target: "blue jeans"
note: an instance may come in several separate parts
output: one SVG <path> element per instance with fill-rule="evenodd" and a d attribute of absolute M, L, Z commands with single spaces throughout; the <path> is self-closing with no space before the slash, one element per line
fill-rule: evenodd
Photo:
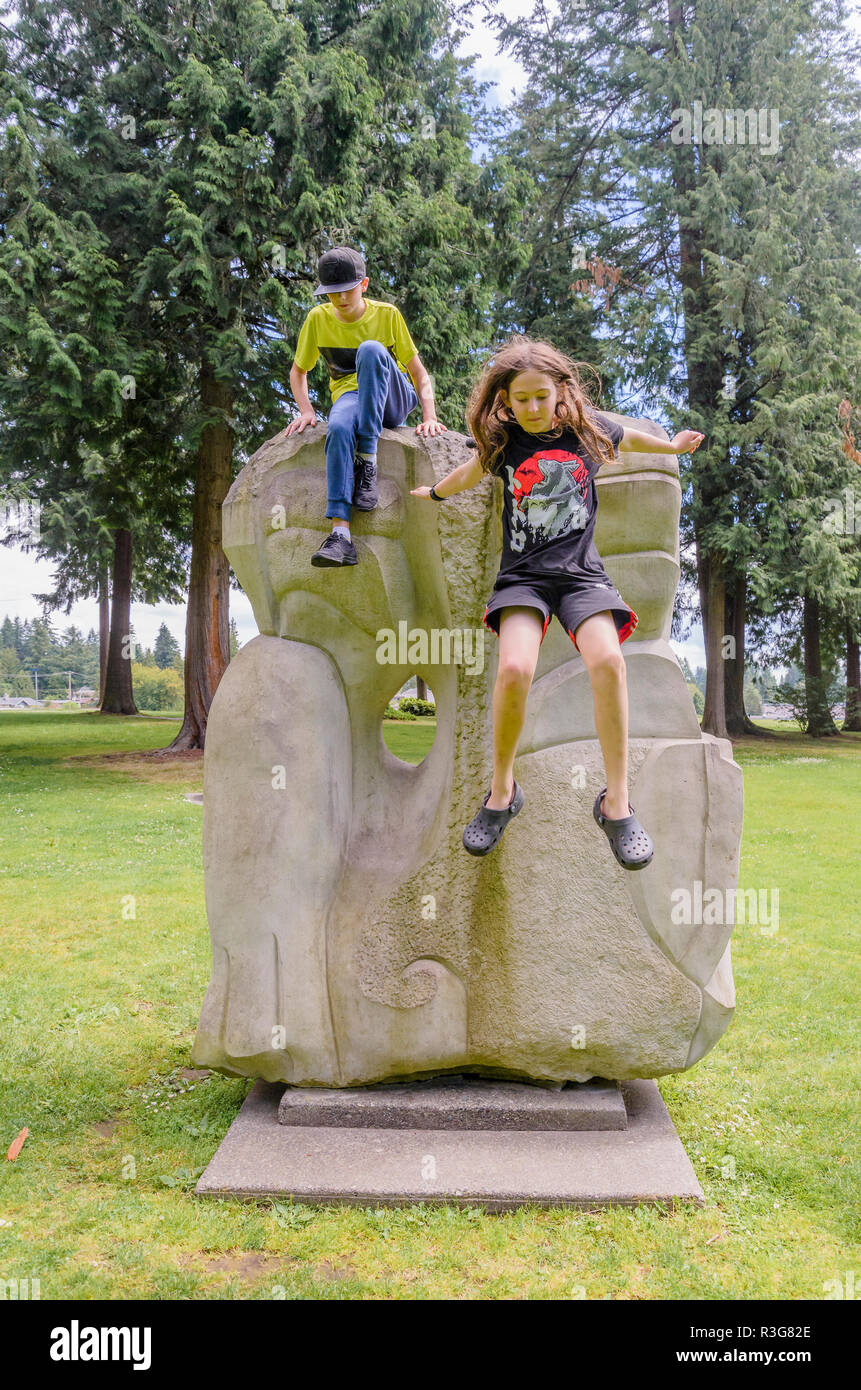
<path fill-rule="evenodd" d="M 338 518 L 349 522 L 354 485 L 354 456 L 356 451 L 375 454 L 382 427 L 398 428 L 419 402 L 410 378 L 401 372 L 390 352 L 378 340 L 368 339 L 359 344 L 356 355 L 358 390 L 345 391 L 332 403 L 325 442 L 328 503 L 325 515 L 329 518 Z"/>

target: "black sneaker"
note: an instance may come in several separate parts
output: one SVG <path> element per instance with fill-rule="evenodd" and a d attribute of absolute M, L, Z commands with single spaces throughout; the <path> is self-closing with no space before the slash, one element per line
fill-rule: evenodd
<path fill-rule="evenodd" d="M 354 463 L 354 490 L 352 505 L 361 510 L 372 510 L 378 505 L 377 462 L 356 457 Z"/>
<path fill-rule="evenodd" d="M 358 560 L 357 552 L 351 540 L 347 540 L 342 534 L 342 528 L 336 526 L 328 535 L 318 550 L 311 558 L 311 565 L 319 567 L 327 567 L 357 564 Z"/>

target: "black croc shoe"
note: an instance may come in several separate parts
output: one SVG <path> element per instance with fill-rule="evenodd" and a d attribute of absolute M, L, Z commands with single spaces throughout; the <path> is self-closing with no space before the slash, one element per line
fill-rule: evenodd
<path fill-rule="evenodd" d="M 361 510 L 371 510 L 377 507 L 378 499 L 377 466 L 375 462 L 356 457 L 354 461 L 354 489 L 352 505 Z"/>
<path fill-rule="evenodd" d="M 607 790 L 606 786 L 599 794 L 594 804 L 593 815 L 597 823 L 606 833 L 615 857 L 621 866 L 627 869 L 636 870 L 646 867 L 653 858 L 654 848 L 652 840 L 640 824 L 634 814 L 632 806 L 628 803 L 630 814 L 626 817 L 614 820 L 604 816 L 601 810 L 602 800 Z"/>
<path fill-rule="evenodd" d="M 463 845 L 471 855 L 485 855 L 497 845 L 510 819 L 522 809 L 525 801 L 524 793 L 515 780 L 512 798 L 507 808 L 499 809 L 487 809 L 486 803 L 492 793 L 490 789 L 484 798 L 482 807 L 463 832 Z"/>
<path fill-rule="evenodd" d="M 326 567 L 357 564 L 358 560 L 357 552 L 353 543 L 342 536 L 340 527 L 336 527 L 331 531 L 315 554 L 311 558 L 311 565 L 319 567 Z"/>

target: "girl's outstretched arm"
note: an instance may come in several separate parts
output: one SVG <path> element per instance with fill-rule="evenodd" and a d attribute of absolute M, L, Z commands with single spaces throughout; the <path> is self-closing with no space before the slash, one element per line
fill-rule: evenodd
<path fill-rule="evenodd" d="M 704 439 L 704 434 L 691 430 L 686 430 L 679 433 L 671 440 L 664 440 L 656 436 L 625 426 L 623 437 L 617 447 L 619 453 L 633 453 L 680 454 L 694 451 Z"/>
<path fill-rule="evenodd" d="M 483 477 L 487 476 L 481 468 L 476 459 L 470 459 L 455 469 L 434 486 L 438 497 L 445 498 L 475 486 Z M 411 495 L 419 497 L 429 497 L 431 488 L 424 486 L 412 490 Z"/>

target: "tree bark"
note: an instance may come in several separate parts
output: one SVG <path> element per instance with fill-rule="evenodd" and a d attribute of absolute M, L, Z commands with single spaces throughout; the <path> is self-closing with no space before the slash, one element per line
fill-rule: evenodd
<path fill-rule="evenodd" d="M 733 636 L 735 656 L 725 659 L 725 722 L 730 737 L 745 735 L 764 736 L 764 732 L 747 715 L 744 704 L 746 585 L 745 575 L 737 575 L 734 581 L 727 586 L 725 597 L 727 632 Z"/>
<path fill-rule="evenodd" d="M 685 208 L 697 184 L 697 169 L 693 145 L 679 144 L 673 150 L 673 184 L 679 210 L 679 278 L 682 289 L 685 364 L 687 373 L 688 403 L 702 421 L 712 417 L 721 383 L 721 366 L 715 355 L 704 363 L 698 351 L 698 336 L 714 308 L 709 306 L 703 262 L 704 234 L 702 226 L 690 217 Z M 725 633 L 725 571 L 722 553 L 708 549 L 704 537 L 705 527 L 715 513 L 726 509 L 726 498 L 708 480 L 708 469 L 698 471 L 695 463 L 691 466 L 694 495 L 694 535 L 696 547 L 698 580 L 706 656 L 706 693 L 701 728 L 716 737 L 727 738 L 725 703 L 725 676 L 722 640 Z M 667 11 L 669 42 L 674 49 L 677 33 L 685 20 L 679 0 L 669 0 Z"/>
<path fill-rule="evenodd" d="M 209 421 L 203 428 L 198 450 L 193 510 L 191 563 L 187 612 L 185 658 L 185 700 L 183 724 L 175 739 L 164 752 L 204 748 L 208 712 L 215 692 L 229 660 L 229 564 L 222 548 L 222 505 L 232 482 L 234 432 L 227 422 L 233 402 L 233 387 L 216 380 L 210 363 L 204 362 L 201 371 L 201 400 Z"/>
<path fill-rule="evenodd" d="M 723 638 L 725 631 L 725 581 L 721 556 L 716 552 L 708 555 L 703 552 L 697 536 L 696 545 L 698 568 L 698 581 L 706 658 L 706 688 L 701 728 L 716 737 L 728 738 L 725 709 L 725 662 L 723 654 Z"/>
<path fill-rule="evenodd" d="M 807 733 L 815 738 L 839 734 L 827 703 L 822 675 L 820 637 L 820 613 L 818 600 L 805 594 L 803 602 L 804 669 L 808 722 Z"/>
<path fill-rule="evenodd" d="M 109 609 L 109 576 L 107 562 L 100 572 L 99 589 L 99 634 L 100 656 L 100 678 L 98 704 L 100 708 L 104 697 L 107 666 L 110 628 Z"/>
<path fill-rule="evenodd" d="M 861 732 L 861 660 L 859 660 L 859 643 L 856 639 L 851 622 L 847 622 L 846 629 L 846 693 L 845 714 L 842 730 L 846 732 Z"/>
<path fill-rule="evenodd" d="M 139 713 L 134 700 L 131 667 L 130 618 L 132 568 L 132 535 L 130 529 L 120 528 L 115 534 L 111 596 L 110 630 L 103 697 L 100 703 L 100 713 L 109 714 L 135 715 Z"/>
<path fill-rule="evenodd" d="M 427 687 L 425 681 L 420 677 L 416 675 L 417 693 L 417 698 L 424 700 L 427 700 Z"/>

